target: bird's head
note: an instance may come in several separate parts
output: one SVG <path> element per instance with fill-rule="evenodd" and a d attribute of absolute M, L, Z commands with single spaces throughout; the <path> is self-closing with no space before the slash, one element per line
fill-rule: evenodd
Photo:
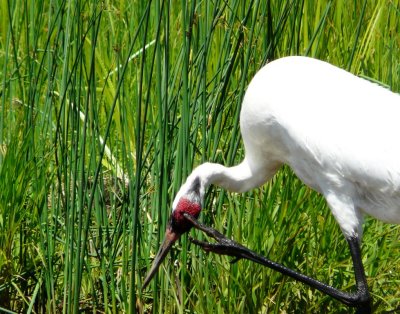
<path fill-rule="evenodd" d="M 184 213 L 188 213 L 197 219 L 202 208 L 202 202 L 204 193 L 204 189 L 201 184 L 200 178 L 196 176 L 194 177 L 189 177 L 185 184 L 182 186 L 177 194 L 173 203 L 173 209 L 168 222 L 167 228 L 163 242 L 153 262 L 152 266 L 145 279 L 143 285 L 143 290 L 145 288 L 156 273 L 159 267 L 169 251 L 173 244 L 175 242 L 179 239 L 181 235 L 189 231 L 193 225 L 184 217 Z"/>

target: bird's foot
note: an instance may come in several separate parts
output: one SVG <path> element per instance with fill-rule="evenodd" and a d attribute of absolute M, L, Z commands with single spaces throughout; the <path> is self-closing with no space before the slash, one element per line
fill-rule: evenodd
<path fill-rule="evenodd" d="M 189 237 L 190 241 L 195 244 L 201 247 L 204 251 L 216 253 L 222 255 L 227 255 L 235 258 L 230 263 L 235 263 L 241 259 L 246 257 L 245 256 L 250 250 L 238 243 L 228 238 L 216 230 L 201 223 L 195 218 L 189 214 L 184 213 L 185 218 L 190 221 L 195 228 L 200 230 L 207 234 L 210 237 L 215 239 L 218 243 L 213 243 L 202 241 Z"/>

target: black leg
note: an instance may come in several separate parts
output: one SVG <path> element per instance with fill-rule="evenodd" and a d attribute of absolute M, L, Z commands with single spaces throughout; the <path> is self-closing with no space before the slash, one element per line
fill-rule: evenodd
<path fill-rule="evenodd" d="M 349 244 L 354 267 L 356 282 L 356 292 L 352 293 L 345 292 L 312 278 L 288 268 L 278 263 L 272 261 L 254 252 L 226 237 L 215 229 L 203 225 L 190 215 L 185 213 L 185 218 L 192 223 L 194 227 L 204 232 L 209 236 L 215 239 L 218 243 L 209 243 L 192 239 L 191 241 L 202 248 L 206 251 L 213 252 L 218 254 L 227 255 L 235 257 L 234 261 L 244 258 L 255 262 L 280 272 L 308 285 L 336 299 L 349 306 L 357 308 L 357 314 L 367 314 L 371 313 L 371 299 L 369 294 L 364 270 L 361 259 L 361 252 L 358 238 L 355 237 L 347 239 Z"/>
<path fill-rule="evenodd" d="M 358 237 L 351 237 L 347 239 L 349 245 L 350 251 L 352 257 L 356 283 L 356 291 L 354 294 L 355 299 L 355 303 L 358 309 L 356 312 L 360 314 L 365 313 L 371 313 L 371 298 L 368 289 L 364 268 L 362 262 L 361 255 L 360 242 Z"/>

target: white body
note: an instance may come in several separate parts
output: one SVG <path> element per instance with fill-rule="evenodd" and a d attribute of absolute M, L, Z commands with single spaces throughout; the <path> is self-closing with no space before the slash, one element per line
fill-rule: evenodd
<path fill-rule="evenodd" d="M 213 183 L 234 191 L 245 191 L 261 185 L 273 176 L 282 164 L 288 164 L 304 183 L 324 195 L 334 215 L 346 237 L 361 236 L 362 232 L 361 225 L 364 212 L 386 222 L 400 223 L 400 96 L 384 88 L 353 75 L 328 63 L 305 57 L 287 57 L 269 63 L 257 73 L 249 85 L 242 106 L 240 127 L 246 152 L 245 160 L 235 167 L 227 168 L 222 165 L 207 163 L 197 167 L 187 180 L 187 187 L 196 176 L 202 180 L 201 197 L 208 185 Z M 184 194 L 186 186 L 178 194 L 177 199 Z"/>

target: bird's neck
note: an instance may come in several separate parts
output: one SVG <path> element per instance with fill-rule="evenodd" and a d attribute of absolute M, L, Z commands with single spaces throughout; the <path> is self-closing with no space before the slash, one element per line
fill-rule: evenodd
<path fill-rule="evenodd" d="M 226 167 L 222 165 L 214 163 L 206 163 L 202 164 L 195 169 L 189 177 L 187 181 L 196 179 L 194 178 L 199 178 L 203 189 L 205 189 L 212 184 L 216 185 L 233 192 L 244 192 L 259 186 L 264 183 L 267 178 L 262 169 L 257 169 L 252 167 L 245 158 L 240 164 L 232 167 Z"/>

